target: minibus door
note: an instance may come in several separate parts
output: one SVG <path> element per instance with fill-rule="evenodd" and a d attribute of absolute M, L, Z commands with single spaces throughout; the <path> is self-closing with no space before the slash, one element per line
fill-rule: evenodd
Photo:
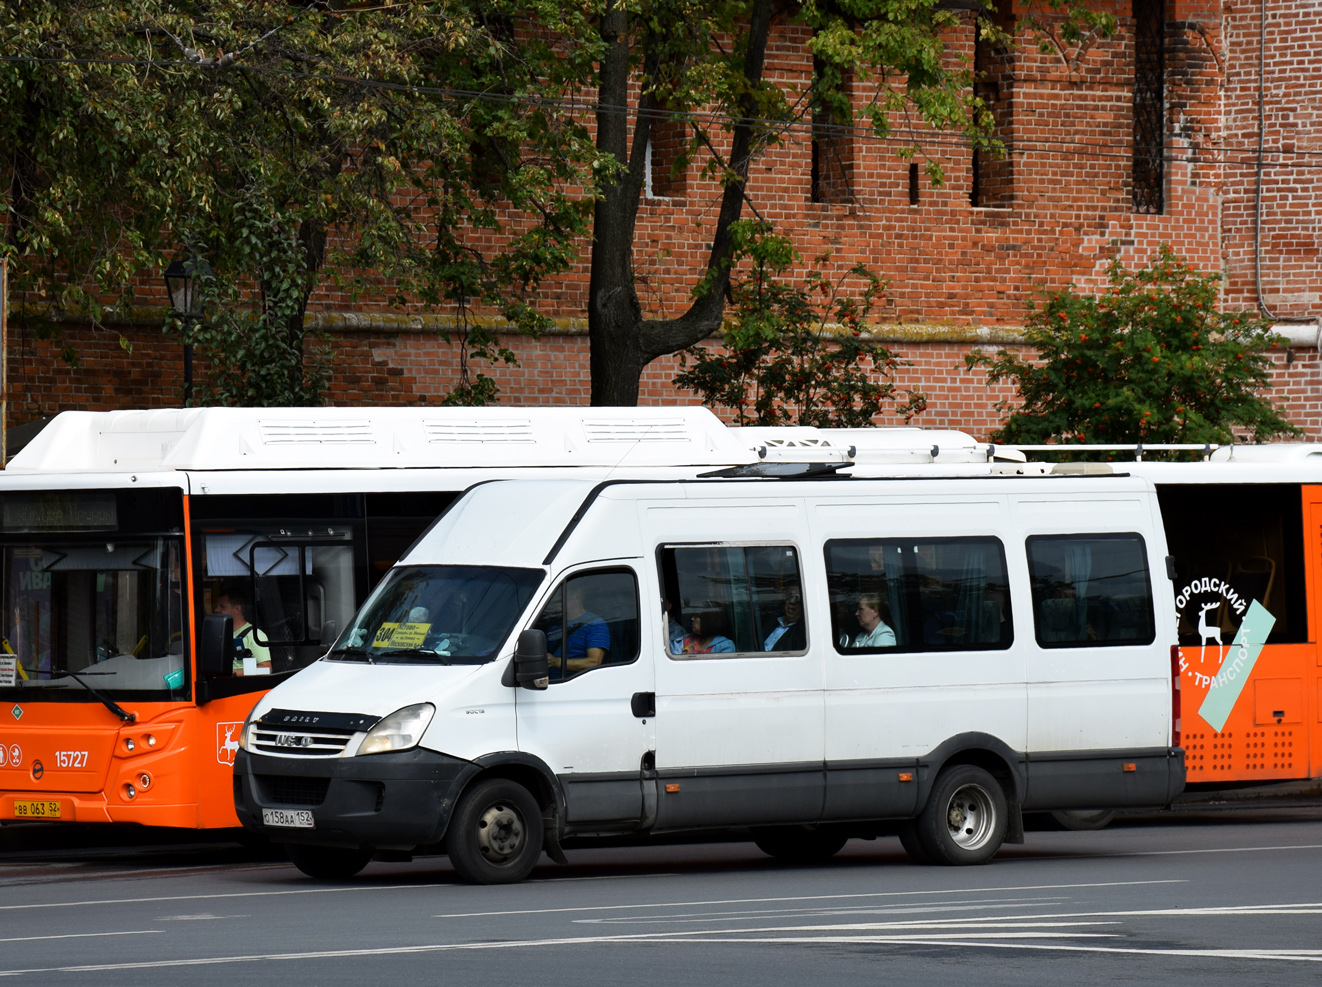
<path fill-rule="evenodd" d="M 559 777 L 564 790 L 568 825 L 580 828 L 631 830 L 643 825 L 656 799 L 643 797 L 644 772 L 651 778 L 654 743 L 654 672 L 650 654 L 640 647 L 642 639 L 637 573 L 630 567 L 616 566 L 569 572 L 548 599 L 533 627 L 545 631 L 552 665 L 549 686 L 543 691 L 519 689 L 516 698 L 519 749 L 545 762 Z"/>

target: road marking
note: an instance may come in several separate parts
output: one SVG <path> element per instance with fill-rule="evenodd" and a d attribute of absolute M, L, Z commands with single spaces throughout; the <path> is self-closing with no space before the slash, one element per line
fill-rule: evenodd
<path fill-rule="evenodd" d="M 786 944 L 911 945 L 1055 951 L 1198 958 L 1267 960 L 1299 962 L 1322 962 L 1322 950 L 1183 949 L 1173 948 L 1166 949 L 1099 945 L 1069 945 L 1040 942 L 1029 943 L 980 940 L 902 937 L 805 937 L 792 939 L 747 937 L 704 940 L 688 938 L 674 939 L 669 943 L 687 945 L 695 943 Z M 660 938 L 649 941 L 659 943 L 668 942 Z"/>
<path fill-rule="evenodd" d="M 747 920 L 772 917 L 786 918 L 795 917 L 807 918 L 850 915 L 915 914 L 934 912 L 978 911 L 1023 907 L 1031 907 L 1035 902 L 1043 905 L 1069 900 L 1061 896 L 1044 897 L 1038 898 L 1011 899 L 1007 901 L 970 904 L 892 905 L 873 907 L 802 909 L 770 909 L 697 913 L 688 914 L 643 916 L 634 915 L 598 918 L 583 918 L 570 920 L 576 924 L 629 924 L 649 922 L 702 922 Z"/>
<path fill-rule="evenodd" d="M 8 970 L 0 970 L 0 977 L 44 973 L 92 973 L 282 961 L 300 961 L 432 953 L 450 951 L 484 951 L 521 948 L 642 943 L 679 944 L 707 943 L 719 945 L 732 943 L 782 945 L 909 945 L 1084 952 L 1112 954 L 1312 962 L 1322 962 L 1322 950 L 1166 949 L 1089 944 L 1069 945 L 1046 941 L 1055 938 L 1116 938 L 1110 933 L 1019 933 L 964 934 L 960 937 L 924 936 L 838 936 L 782 938 L 739 934 L 734 938 L 703 938 L 696 936 L 646 934 L 468 943 L 454 943 L 281 953 L 271 953 L 169 960 L 156 960 Z"/>
<path fill-rule="evenodd" d="M 138 904 L 173 901 L 213 900 L 258 897 L 379 891 L 399 891 L 455 887 L 457 882 L 422 884 L 357 886 L 334 888 L 315 888 L 194 895 L 184 895 L 60 902 L 34 903 L 10 905 L 0 905 L 0 911 L 72 907 L 89 907 L 103 905 Z"/>
<path fill-rule="evenodd" d="M 0 938 L 0 943 L 31 941 L 42 941 L 83 938 L 136 935 L 145 934 L 160 934 L 163 930 L 135 930 L 131 931 L 48 935 L 5 938 Z"/>
<path fill-rule="evenodd" d="M 827 900 L 847 900 L 942 895 L 997 893 L 1017 891 L 1034 891 L 1162 885 L 1188 883 L 1188 880 L 1169 879 L 1165 880 L 1087 883 L 981 888 L 961 888 L 938 890 L 798 896 L 646 903 L 614 905 L 578 906 L 574 907 L 437 914 L 432 918 L 447 919 L 542 914 L 565 914 L 575 912 L 624 910 L 629 909 L 695 907 L 738 904 L 755 904 Z"/>

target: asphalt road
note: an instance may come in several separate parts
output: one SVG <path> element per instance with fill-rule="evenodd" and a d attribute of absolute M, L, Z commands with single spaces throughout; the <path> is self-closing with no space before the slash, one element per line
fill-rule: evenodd
<path fill-rule="evenodd" d="M 992 864 L 975 868 L 924 867 L 910 863 L 896 840 L 854 841 L 825 866 L 782 865 L 743 843 L 572 850 L 567 868 L 545 862 L 527 883 L 502 888 L 458 885 L 444 858 L 372 865 L 351 883 L 310 882 L 273 853 L 150 835 L 7 827 L 0 831 L 0 977 L 16 983 L 121 985 L 350 984 L 722 985 L 889 984 L 993 985 L 1152 984 L 1322 984 L 1322 808 L 1272 808 L 1132 818 L 1096 833 L 1030 832 L 1026 845 L 1006 848 Z"/>

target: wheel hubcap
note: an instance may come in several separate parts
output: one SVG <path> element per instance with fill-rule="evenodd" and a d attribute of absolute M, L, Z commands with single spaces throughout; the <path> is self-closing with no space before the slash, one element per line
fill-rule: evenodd
<path fill-rule="evenodd" d="M 947 811 L 947 823 L 952 841 L 962 849 L 975 850 L 983 846 L 990 840 L 995 822 L 994 804 L 988 792 L 978 785 L 966 785 L 957 790 L 951 799 Z"/>
<path fill-rule="evenodd" d="M 500 862 L 515 856 L 523 845 L 525 834 L 525 823 L 517 809 L 506 803 L 500 802 L 489 806 L 479 818 L 477 828 L 477 840 L 480 851 L 487 860 Z"/>

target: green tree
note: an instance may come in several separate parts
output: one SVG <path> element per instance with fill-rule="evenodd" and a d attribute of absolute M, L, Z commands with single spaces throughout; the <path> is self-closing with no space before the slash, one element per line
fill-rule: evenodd
<path fill-rule="evenodd" d="M 867 427 L 883 414 L 896 389 L 890 379 L 900 360 L 880 343 L 865 337 L 868 316 L 884 292 L 885 284 L 861 264 L 834 282 L 814 266 L 797 284 L 781 279 L 801 261 L 788 238 L 774 234 L 767 223 L 742 219 L 731 227 L 733 262 L 749 261 L 730 284 L 731 313 L 724 326 L 725 351 L 696 346 L 681 352 L 681 371 L 675 378 L 676 386 L 699 392 L 708 407 L 732 409 L 736 425 L 809 425 L 827 427 Z M 895 409 L 908 422 L 926 406 L 921 392 L 910 392 L 907 400 Z M 856 295 L 847 291 L 852 281 L 862 288 Z"/>
<path fill-rule="evenodd" d="M 36 0 L 0 10 L 0 135 L 14 151 L 4 176 L 5 249 L 15 260 L 15 292 L 47 303 L 24 313 L 38 331 L 54 333 L 65 313 L 86 313 L 97 325 L 112 315 L 133 316 L 135 278 L 160 269 L 171 252 L 183 249 L 210 262 L 215 274 L 205 285 L 206 319 L 186 331 L 214 372 L 198 391 L 205 401 L 281 404 L 318 401 L 327 367 L 305 352 L 306 311 L 317 290 L 334 286 L 355 301 L 451 314 L 467 358 L 514 359 L 472 311 L 483 307 L 528 332 L 549 324 L 530 302 L 542 278 L 568 268 L 591 206 L 575 188 L 587 183 L 591 145 L 573 107 L 544 97 L 565 91 L 565 74 L 583 71 L 539 36 L 569 33 L 559 18 L 578 16 L 557 4 L 518 6 L 483 0 L 353 6 L 316 2 L 299 7 L 277 0 L 217 0 L 204 4 L 146 0 L 103 5 L 86 0 Z M 516 13 L 537 29 L 516 43 L 511 26 Z M 491 391 L 481 380 L 462 380 L 462 393 L 479 396 Z"/>
<path fill-rule="evenodd" d="M 1028 316 L 1024 340 L 1037 354 L 1026 358 L 1002 349 L 993 356 L 980 350 L 966 356 L 967 368 L 985 367 L 990 384 L 1010 380 L 1018 390 L 1018 402 L 1001 402 L 998 407 L 1007 418 L 992 440 L 1013 443 L 1225 443 L 1233 441 L 1235 428 L 1249 432 L 1256 441 L 1300 433 L 1259 393 L 1268 387 L 1271 362 L 1266 351 L 1284 341 L 1271 333 L 1269 323 L 1248 313 L 1218 311 L 1219 275 L 1203 275 L 1163 245 L 1149 265 L 1131 272 L 1117 260 L 1110 265 L 1107 291 L 1094 295 L 1073 288 L 1045 294 Z"/>

